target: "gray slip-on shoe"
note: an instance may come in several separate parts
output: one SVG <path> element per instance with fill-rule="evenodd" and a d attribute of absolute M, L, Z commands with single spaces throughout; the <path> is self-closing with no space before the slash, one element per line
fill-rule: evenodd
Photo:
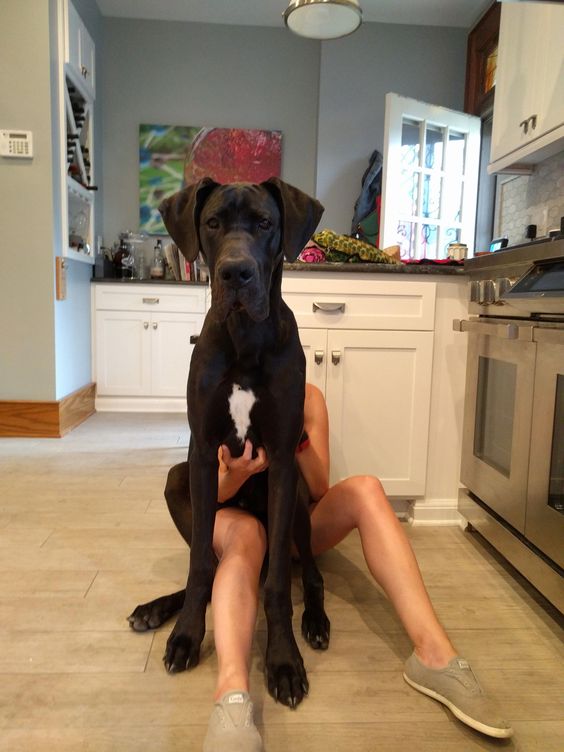
<path fill-rule="evenodd" d="M 253 710 L 253 704 L 248 693 L 241 691 L 234 691 L 224 694 L 215 704 L 210 719 L 206 736 L 203 747 L 203 752 L 263 752 L 263 747 L 260 735 L 254 723 Z"/>
<path fill-rule="evenodd" d="M 403 677 L 408 684 L 417 690 L 443 703 L 460 720 L 472 728 L 491 737 L 506 738 L 512 736 L 513 730 L 509 724 L 501 718 L 496 703 L 486 695 L 480 686 L 467 660 L 458 656 L 452 659 L 445 668 L 439 669 L 427 668 L 413 652 L 405 664 Z"/>

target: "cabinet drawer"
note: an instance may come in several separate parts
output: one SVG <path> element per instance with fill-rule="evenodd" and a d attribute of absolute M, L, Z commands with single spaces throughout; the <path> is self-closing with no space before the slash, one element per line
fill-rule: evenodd
<path fill-rule="evenodd" d="M 313 328 L 430 331 L 434 329 L 436 282 L 381 280 L 368 279 L 357 276 L 351 280 L 329 273 L 319 280 L 321 273 L 299 272 L 295 275 L 283 277 L 283 298 L 295 314 L 299 327 Z"/>
<path fill-rule="evenodd" d="M 205 286 L 185 286 L 173 288 L 165 285 L 161 286 L 155 285 L 133 285 L 126 289 L 114 285 L 95 285 L 95 304 L 96 310 L 107 310 L 152 311 L 198 313 L 205 313 L 206 307 Z"/>

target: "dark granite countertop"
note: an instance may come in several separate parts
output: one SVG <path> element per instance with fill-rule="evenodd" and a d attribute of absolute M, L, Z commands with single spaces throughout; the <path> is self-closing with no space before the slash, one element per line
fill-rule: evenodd
<path fill-rule="evenodd" d="M 402 264 L 346 263 L 313 263 L 296 262 L 292 263 L 284 263 L 284 271 L 288 272 L 297 271 L 315 274 L 321 272 L 356 274 L 371 274 L 375 275 L 384 274 L 419 275 L 438 275 L 459 276 L 468 274 L 462 265 L 431 264 Z M 103 283 L 131 285 L 141 284 L 158 285 L 189 285 L 206 286 L 208 282 L 167 280 L 115 278 L 93 278 L 91 283 Z"/>
<path fill-rule="evenodd" d="M 284 264 L 284 271 L 302 271 L 314 273 L 319 272 L 336 272 L 381 274 L 436 275 L 465 275 L 464 265 L 430 264 L 391 264 L 357 263 L 346 262 L 342 263 L 312 263 L 296 262 Z"/>

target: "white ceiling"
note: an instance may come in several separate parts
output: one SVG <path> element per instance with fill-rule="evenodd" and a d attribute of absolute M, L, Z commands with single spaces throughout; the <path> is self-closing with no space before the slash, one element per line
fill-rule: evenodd
<path fill-rule="evenodd" d="M 282 15 L 290 0 L 96 0 L 101 12 L 105 16 L 205 23 L 218 23 L 234 25 L 283 26 Z M 375 22 L 458 27 L 470 28 L 492 0 L 360 0 L 365 22 Z"/>

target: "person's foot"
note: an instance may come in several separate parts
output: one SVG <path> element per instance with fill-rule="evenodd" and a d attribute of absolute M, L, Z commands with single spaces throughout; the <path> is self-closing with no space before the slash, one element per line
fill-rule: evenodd
<path fill-rule="evenodd" d="M 472 728 L 492 737 L 505 738 L 512 736 L 513 730 L 509 724 L 501 718 L 496 703 L 483 692 L 468 662 L 463 658 L 456 656 L 444 668 L 436 669 L 425 666 L 413 652 L 405 664 L 403 677 L 408 684 L 417 690 L 443 703 L 460 720 Z"/>
<path fill-rule="evenodd" d="M 239 691 L 226 692 L 216 703 L 210 718 L 208 729 L 204 743 L 203 752 L 263 752 L 263 747 L 260 735 L 254 723 L 253 710 L 253 704 L 247 692 Z"/>

